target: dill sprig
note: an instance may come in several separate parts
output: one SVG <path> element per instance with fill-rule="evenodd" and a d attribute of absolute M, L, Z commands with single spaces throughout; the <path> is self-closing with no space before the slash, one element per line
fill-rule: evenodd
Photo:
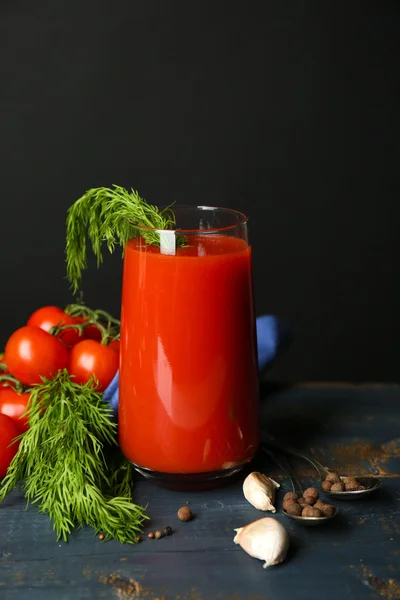
<path fill-rule="evenodd" d="M 29 429 L 20 436 L 20 446 L 0 487 L 0 502 L 19 484 L 23 485 L 27 502 L 38 505 L 40 511 L 47 514 L 51 518 L 58 539 L 62 538 L 66 541 L 74 528 L 87 524 L 97 532 L 102 531 L 106 538 L 112 538 L 124 543 L 133 543 L 147 515 L 144 508 L 133 503 L 131 489 L 132 467 L 112 445 L 116 445 L 116 425 L 112 420 L 112 409 L 95 390 L 93 380 L 84 385 L 75 384 L 64 369 L 52 380 L 45 380 L 32 390 L 28 409 Z"/>
<path fill-rule="evenodd" d="M 101 187 L 90 189 L 69 208 L 67 218 L 66 246 L 67 276 L 74 290 L 78 289 L 82 274 L 87 265 L 87 240 L 88 238 L 99 266 L 102 261 L 102 246 L 104 242 L 111 254 L 117 245 L 124 247 L 129 239 L 136 237 L 140 234 L 148 244 L 160 245 L 160 234 L 157 230 L 165 230 L 172 229 L 175 224 L 175 217 L 169 206 L 162 210 L 149 204 L 139 196 L 138 192 L 134 190 L 129 191 L 122 187 L 113 184 L 112 188 Z M 138 229 L 146 226 L 150 229 Z"/>

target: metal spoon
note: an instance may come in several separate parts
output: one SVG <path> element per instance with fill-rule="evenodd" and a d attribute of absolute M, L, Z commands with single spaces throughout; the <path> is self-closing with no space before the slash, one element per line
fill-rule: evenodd
<path fill-rule="evenodd" d="M 263 446 L 261 446 L 262 450 L 272 459 L 285 474 L 288 478 L 291 484 L 293 492 L 295 492 L 302 496 L 303 494 L 303 490 L 301 485 L 286 459 L 282 455 L 279 461 L 274 453 Z M 284 509 L 282 509 L 283 514 L 288 518 L 294 520 L 300 524 L 306 526 L 315 526 L 324 524 L 335 517 L 339 513 L 338 508 L 334 507 L 334 512 L 331 516 L 313 517 L 304 517 L 290 514 Z"/>
<path fill-rule="evenodd" d="M 262 433 L 263 443 L 282 452 L 298 457 L 310 463 L 318 472 L 321 482 L 325 479 L 328 474 L 334 472 L 325 467 L 314 458 L 286 444 L 283 444 L 279 442 L 272 436 L 264 432 Z M 357 476 L 356 479 L 365 489 L 353 491 L 332 492 L 321 489 L 324 493 L 333 498 L 337 498 L 343 500 L 354 500 L 362 498 L 378 489 L 382 483 L 380 479 L 372 476 Z M 340 479 L 343 481 L 346 477 L 341 475 Z"/>

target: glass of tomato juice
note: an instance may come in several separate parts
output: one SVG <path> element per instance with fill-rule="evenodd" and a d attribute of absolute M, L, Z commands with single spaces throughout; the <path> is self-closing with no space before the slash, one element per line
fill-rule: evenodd
<path fill-rule="evenodd" d="M 129 241 L 125 246 L 121 319 L 121 358 L 119 380 L 119 443 L 124 454 L 144 476 L 172 485 L 218 483 L 241 470 L 255 455 L 259 442 L 258 376 L 251 248 L 248 242 L 247 217 L 238 211 L 223 208 L 175 206 L 176 230 L 152 230 L 159 234 L 160 246 L 149 244 L 141 235 Z"/>

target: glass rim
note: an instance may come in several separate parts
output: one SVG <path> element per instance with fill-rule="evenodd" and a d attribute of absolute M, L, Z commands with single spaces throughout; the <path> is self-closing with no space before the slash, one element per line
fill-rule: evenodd
<path fill-rule="evenodd" d="M 237 223 L 220 227 L 215 227 L 207 229 L 197 229 L 199 228 L 191 229 L 182 228 L 170 229 L 161 229 L 153 227 L 141 225 L 136 225 L 137 230 L 160 232 L 172 232 L 192 234 L 200 233 L 204 234 L 228 231 L 247 224 L 248 220 L 247 215 L 239 210 L 218 206 L 196 205 L 188 205 L 179 204 L 175 205 L 171 205 L 159 207 L 160 212 L 168 209 L 173 212 L 174 208 L 179 209 L 204 210 L 215 211 L 219 211 L 238 216 L 239 220 Z"/>

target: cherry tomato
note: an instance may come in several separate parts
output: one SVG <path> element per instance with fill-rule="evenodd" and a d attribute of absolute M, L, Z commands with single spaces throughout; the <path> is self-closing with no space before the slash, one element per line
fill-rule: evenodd
<path fill-rule="evenodd" d="M 22 416 L 26 410 L 30 395 L 27 393 L 20 393 L 10 387 L 0 389 L 0 414 L 4 414 L 7 415 L 15 421 L 20 430 L 24 430 L 28 429 L 29 421 L 27 416 L 22 417 Z"/>
<path fill-rule="evenodd" d="M 5 381 L 0 381 L 0 392 L 3 389 L 7 389 L 11 386 L 9 386 L 9 382 Z M 6 372 L 2 372 L 1 375 L 4 375 L 5 373 Z"/>
<path fill-rule="evenodd" d="M 22 433 L 13 419 L 4 414 L 0 414 L 0 479 L 5 477 L 8 468 L 18 449 L 19 442 L 12 443 L 14 439 Z"/>
<path fill-rule="evenodd" d="M 0 379 L 0 390 L 4 388 L 8 388 L 9 386 L 9 382 L 6 381 L 8 380 L 1 381 Z M 4 369 L 0 368 L 0 377 L 4 375 L 9 375 L 9 372 L 7 367 L 3 370 Z M 4 359 L 3 360 L 2 358 L 1 363 L 4 364 Z"/>
<path fill-rule="evenodd" d="M 119 354 L 107 346 L 93 340 L 84 340 L 75 345 L 70 351 L 68 369 L 69 373 L 74 376 L 74 381 L 80 384 L 86 383 L 93 374 L 98 381 L 98 391 L 104 391 L 110 383 L 118 369 L 119 363 Z"/>
<path fill-rule="evenodd" d="M 120 341 L 121 340 L 117 339 L 112 341 L 108 344 L 108 347 L 117 352 L 118 354 L 120 350 Z"/>
<path fill-rule="evenodd" d="M 42 382 L 41 376 L 50 379 L 56 375 L 59 370 L 67 367 L 68 363 L 68 351 L 64 344 L 56 338 L 38 327 L 30 326 L 24 326 L 13 333 L 7 342 L 5 350 L 5 357 L 10 373 L 24 385 L 31 385 Z"/>
<path fill-rule="evenodd" d="M 84 339 L 90 339 L 99 342 L 102 340 L 102 334 L 100 330 L 95 324 L 92 324 L 85 327 L 84 332 Z M 82 319 L 83 322 L 85 322 L 89 319 Z"/>
<path fill-rule="evenodd" d="M 83 321 L 79 318 L 72 317 L 64 312 L 61 308 L 54 306 L 45 306 L 35 311 L 30 317 L 27 322 L 27 325 L 38 327 L 49 333 L 51 327 L 78 324 Z M 62 331 L 57 334 L 57 337 L 62 340 L 66 346 L 71 347 L 83 338 L 79 331 L 79 330 L 71 328 Z"/>
<path fill-rule="evenodd" d="M 3 366 L 0 366 L 0 376 L 8 373 L 8 368 L 5 362 L 5 357 L 3 352 L 1 355 L 0 353 L 0 364 Z M 2 385 L 1 381 L 0 383 L 0 387 Z"/>

